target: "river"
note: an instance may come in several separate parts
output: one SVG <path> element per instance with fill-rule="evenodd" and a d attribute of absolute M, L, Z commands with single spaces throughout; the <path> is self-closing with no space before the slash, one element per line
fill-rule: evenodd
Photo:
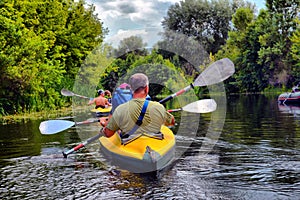
<path fill-rule="evenodd" d="M 196 135 L 192 138 L 176 134 L 177 151 L 185 149 L 174 164 L 157 179 L 151 177 L 134 174 L 109 165 L 97 150 L 100 145 L 96 142 L 64 159 L 61 152 L 74 146 L 84 139 L 77 134 L 78 129 L 73 127 L 63 132 L 52 135 L 41 135 L 38 128 L 41 120 L 29 120 L 22 122 L 0 125 L 0 144 L 1 148 L 0 157 L 0 199 L 141 199 L 219 199 L 223 200 L 240 199 L 250 200 L 263 199 L 300 199 L 300 107 L 294 106 L 279 106 L 276 101 L 276 97 L 267 97 L 263 95 L 232 95 L 227 97 L 227 106 L 225 122 L 217 141 L 209 152 L 203 153 L 201 147 L 206 141 L 205 135 L 210 123 L 210 114 L 201 114 Z M 98 123 L 82 126 L 88 133 L 87 138 L 94 135 L 99 129 Z M 183 113 L 177 113 L 178 124 L 183 123 L 180 118 Z"/>

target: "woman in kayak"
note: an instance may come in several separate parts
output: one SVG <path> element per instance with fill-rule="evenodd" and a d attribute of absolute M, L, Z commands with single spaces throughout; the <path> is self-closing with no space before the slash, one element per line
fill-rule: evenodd
<path fill-rule="evenodd" d="M 112 95 L 110 91 L 109 90 L 105 90 L 104 93 L 104 97 L 107 98 L 109 103 L 113 103 L 111 102 L 112 98 Z"/>
<path fill-rule="evenodd" d="M 175 124 L 174 116 L 167 112 L 164 106 L 158 102 L 150 101 L 146 100 L 149 90 L 149 84 L 148 77 L 144 74 L 138 73 L 131 76 L 129 80 L 129 84 L 133 93 L 133 99 L 123 104 L 119 105 L 113 113 L 111 118 L 108 123 L 106 127 L 104 127 L 102 131 L 106 137 L 111 137 L 116 131 L 121 130 L 122 132 L 121 137 L 125 135 L 139 135 L 145 133 L 151 133 L 155 134 L 159 133 L 162 125 L 170 126 Z M 136 129 L 133 133 L 132 129 Z"/>

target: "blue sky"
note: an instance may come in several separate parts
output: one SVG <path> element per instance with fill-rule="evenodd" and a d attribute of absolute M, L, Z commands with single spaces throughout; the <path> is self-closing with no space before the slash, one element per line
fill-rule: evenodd
<path fill-rule="evenodd" d="M 125 38 L 129 37 L 133 35 L 141 36 L 148 45 L 150 47 L 160 39 L 158 33 L 162 31 L 161 20 L 165 17 L 169 7 L 169 6 L 181 0 L 86 0 L 90 4 L 94 4 L 96 8 L 96 12 L 106 28 L 109 30 L 109 35 L 107 35 L 105 41 L 111 44 L 115 47 L 117 47 L 120 41 Z M 265 1 L 257 0 L 247 0 L 250 2 L 255 3 L 258 9 L 264 8 Z"/>

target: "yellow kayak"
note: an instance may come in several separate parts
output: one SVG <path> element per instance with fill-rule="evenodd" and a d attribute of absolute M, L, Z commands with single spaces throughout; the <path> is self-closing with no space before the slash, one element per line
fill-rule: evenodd
<path fill-rule="evenodd" d="M 162 138 L 155 138 L 145 134 L 125 144 L 121 144 L 121 140 L 120 136 L 116 132 L 111 138 L 104 137 L 100 137 L 100 141 L 101 151 L 104 155 L 113 165 L 117 165 L 126 170 L 130 171 L 134 173 L 146 173 L 159 171 L 171 164 L 174 159 L 175 155 L 175 137 L 172 131 L 166 126 L 162 126 L 161 130 L 161 134 Z"/>
<path fill-rule="evenodd" d="M 110 106 L 106 108 L 102 108 L 100 107 L 96 109 L 97 108 L 92 109 L 91 111 L 94 115 L 96 117 L 108 116 L 110 111 L 111 111 L 112 107 L 113 106 Z"/>

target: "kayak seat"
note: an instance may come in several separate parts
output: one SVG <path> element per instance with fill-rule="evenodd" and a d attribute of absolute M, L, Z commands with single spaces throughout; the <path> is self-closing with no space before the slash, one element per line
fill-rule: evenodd
<path fill-rule="evenodd" d="M 144 133 L 137 135 L 129 135 L 125 134 L 123 138 L 121 134 L 120 136 L 121 140 L 121 144 L 124 145 L 125 145 L 137 139 L 142 136 L 150 137 L 151 138 L 155 139 L 162 140 L 164 139 L 164 135 L 160 132 L 156 133 Z"/>

